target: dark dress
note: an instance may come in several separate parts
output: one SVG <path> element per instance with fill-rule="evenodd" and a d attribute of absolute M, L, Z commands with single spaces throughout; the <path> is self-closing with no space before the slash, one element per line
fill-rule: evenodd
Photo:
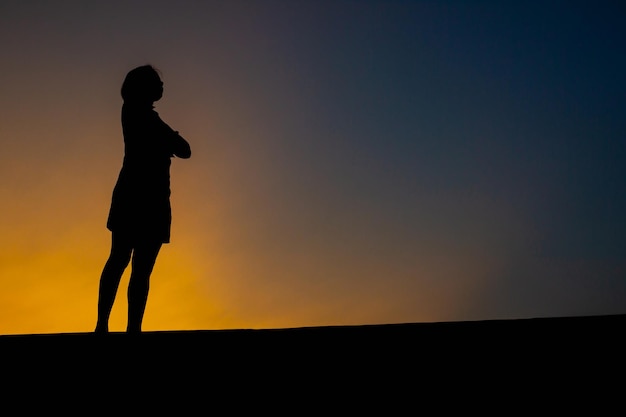
<path fill-rule="evenodd" d="M 107 227 L 110 231 L 123 234 L 134 243 L 141 242 L 154 242 L 169 243 L 171 222 L 170 189 L 170 158 L 182 149 L 188 148 L 187 142 L 164 122 L 160 118 L 152 106 L 124 104 L 122 108 L 122 125 L 125 148 L 123 164 L 112 195 L 112 200 L 107 222 Z"/>

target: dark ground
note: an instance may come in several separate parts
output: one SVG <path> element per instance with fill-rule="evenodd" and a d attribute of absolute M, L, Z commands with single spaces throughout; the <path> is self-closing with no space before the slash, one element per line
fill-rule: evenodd
<path fill-rule="evenodd" d="M 104 336 L 85 334 L 0 335 L 0 351 L 2 355 L 3 405 L 16 401 L 24 412 L 58 409 L 69 414 L 118 411 L 190 414 L 235 415 L 264 412 L 293 415 L 340 415 L 456 414 L 460 410 L 502 415 L 527 413 L 565 415 L 594 413 L 623 415 L 626 408 L 626 382 L 623 335 L 626 328 L 626 315 L 611 315 L 465 322 L 421 323 L 256 330 L 217 330 L 148 332 L 138 335 L 115 333 Z"/>

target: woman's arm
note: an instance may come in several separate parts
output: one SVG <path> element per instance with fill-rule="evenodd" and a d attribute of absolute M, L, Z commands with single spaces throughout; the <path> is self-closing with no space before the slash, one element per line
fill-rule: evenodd
<path fill-rule="evenodd" d="M 189 143 L 176 131 L 175 131 L 166 123 L 161 119 L 155 111 L 152 113 L 155 117 L 156 127 L 158 130 L 158 135 L 164 139 L 168 150 L 171 156 L 175 156 L 184 159 L 188 159 L 191 155 L 191 151 Z"/>
<path fill-rule="evenodd" d="M 172 134 L 172 155 L 184 159 L 188 159 L 191 155 L 191 151 L 189 143 L 181 136 L 175 131 L 173 136 Z"/>

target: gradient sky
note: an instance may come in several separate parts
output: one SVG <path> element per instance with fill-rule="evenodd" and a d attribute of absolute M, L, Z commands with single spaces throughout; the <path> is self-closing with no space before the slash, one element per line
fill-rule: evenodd
<path fill-rule="evenodd" d="M 112 191 L 123 157 L 119 90 L 125 73 L 148 62 L 161 70 L 166 92 L 156 108 L 162 118 L 190 142 L 193 154 L 190 160 L 173 160 L 171 169 L 173 218 L 171 243 L 163 247 L 153 274 L 143 330 L 301 327 L 305 326 L 473 320 L 626 313 L 626 8 L 622 1 L 306 1 L 0 1 L 0 189 L 2 193 L 0 256 L 0 334 L 92 331 L 95 324 L 98 280 L 109 250 L 110 234 L 105 226 Z M 112 315 L 111 330 L 125 330 L 127 271 Z"/>

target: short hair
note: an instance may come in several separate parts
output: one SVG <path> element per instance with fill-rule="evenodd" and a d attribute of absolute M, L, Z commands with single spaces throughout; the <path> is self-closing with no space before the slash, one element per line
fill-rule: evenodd
<path fill-rule="evenodd" d="M 151 65 L 142 65 L 128 72 L 123 82 L 121 89 L 121 95 L 124 101 L 138 101 L 153 100 L 155 88 L 156 87 L 155 80 L 160 80 L 159 72 Z"/>

